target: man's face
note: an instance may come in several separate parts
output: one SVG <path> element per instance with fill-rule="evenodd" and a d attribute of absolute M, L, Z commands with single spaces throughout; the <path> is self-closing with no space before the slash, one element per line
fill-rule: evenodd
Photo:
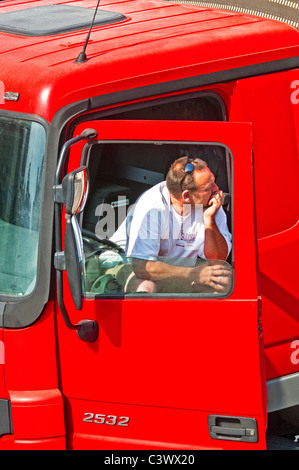
<path fill-rule="evenodd" d="M 193 190 L 191 194 L 194 204 L 202 204 L 204 209 L 208 207 L 208 203 L 213 193 L 219 190 L 219 189 L 215 182 L 215 178 L 212 172 L 206 167 L 202 170 L 194 170 L 193 177 L 195 183 L 197 188 L 196 190 Z"/>

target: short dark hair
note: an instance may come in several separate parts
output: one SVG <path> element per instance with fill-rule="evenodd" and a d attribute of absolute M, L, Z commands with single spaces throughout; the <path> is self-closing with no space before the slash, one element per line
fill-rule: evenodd
<path fill-rule="evenodd" d="M 185 156 L 178 159 L 173 162 L 167 174 L 166 179 L 166 184 L 169 191 L 173 196 L 179 199 L 183 191 L 187 189 L 191 191 L 196 189 L 196 187 L 193 176 L 193 172 L 190 174 L 185 172 L 186 164 L 190 161 L 190 157 Z M 195 158 L 192 162 L 194 169 L 198 170 L 202 170 L 207 167 L 207 163 L 199 158 Z"/>

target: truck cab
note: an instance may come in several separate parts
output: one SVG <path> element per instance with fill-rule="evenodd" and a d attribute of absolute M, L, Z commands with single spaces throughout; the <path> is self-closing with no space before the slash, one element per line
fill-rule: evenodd
<path fill-rule="evenodd" d="M 0 203 L 0 449 L 92 449 L 137 450 L 266 449 L 279 437 L 282 448 L 297 448 L 293 440 L 298 431 L 299 335 L 299 304 L 296 267 L 299 256 L 298 210 L 299 82 L 299 29 L 273 20 L 232 11 L 154 0 L 103 1 L 98 9 L 93 1 L 52 3 L 42 1 L 29 3 L 9 0 L 0 4 L 0 90 Z M 126 251 L 126 229 L 122 238 L 116 235 L 124 228 L 142 194 L 164 181 L 173 161 L 184 156 L 205 160 L 223 194 L 223 207 L 233 246 L 226 260 L 202 260 L 203 267 L 219 263 L 231 272 L 228 289 L 194 289 L 194 285 L 172 280 L 163 292 L 137 292 L 129 287 L 135 264 Z"/>

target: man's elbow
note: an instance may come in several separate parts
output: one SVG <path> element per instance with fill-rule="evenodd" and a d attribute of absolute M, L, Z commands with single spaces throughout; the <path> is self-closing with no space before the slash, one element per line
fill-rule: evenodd
<path fill-rule="evenodd" d="M 150 262 L 146 260 L 142 260 L 136 258 L 132 260 L 133 270 L 137 278 L 142 279 L 149 280 L 151 279 L 150 270 Z"/>
<path fill-rule="evenodd" d="M 212 259 L 217 260 L 226 261 L 229 255 L 229 250 L 227 244 L 225 245 L 227 246 L 220 247 L 222 248 L 217 250 L 213 249 L 205 249 L 204 252 L 206 259 Z"/>

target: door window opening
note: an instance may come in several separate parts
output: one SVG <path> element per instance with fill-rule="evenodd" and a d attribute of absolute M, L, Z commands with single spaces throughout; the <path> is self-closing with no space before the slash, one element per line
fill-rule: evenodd
<path fill-rule="evenodd" d="M 195 236 L 189 229 L 182 231 L 186 219 L 174 218 L 169 223 L 174 224 L 179 233 L 177 242 L 183 249 L 183 254 L 177 251 L 174 256 L 169 256 L 167 249 L 159 248 L 155 260 L 164 263 L 185 268 L 215 266 L 223 271 L 224 285 L 204 287 L 194 280 L 185 281 L 177 271 L 178 276 L 170 277 L 166 272 L 163 280 L 154 281 L 154 291 L 142 290 L 147 283 L 141 285 L 136 293 L 136 286 L 132 280 L 136 278 L 136 261 L 134 256 L 126 256 L 128 236 L 127 223 L 132 220 L 135 209 L 140 206 L 139 197 L 152 188 L 162 188 L 168 171 L 172 163 L 180 157 L 199 158 L 206 162 L 209 169 L 215 177 L 215 183 L 224 194 L 223 210 L 223 224 L 227 223 L 226 239 L 229 252 L 231 248 L 232 210 L 231 204 L 232 190 L 231 172 L 232 168 L 232 158 L 224 146 L 205 143 L 200 144 L 184 142 L 179 143 L 126 142 L 98 143 L 90 148 L 88 154 L 88 162 L 91 180 L 91 189 L 83 219 L 83 237 L 86 260 L 85 279 L 85 296 L 94 296 L 153 295 L 155 296 L 186 295 L 221 297 L 230 295 L 232 284 L 232 252 L 226 260 L 207 260 L 203 257 L 194 258 L 191 248 L 196 237 L 204 237 L 202 223 L 201 226 L 202 233 Z M 168 224 L 160 220 L 163 214 L 157 211 L 156 220 L 150 219 L 155 232 L 148 231 L 148 239 L 144 241 L 147 246 L 150 240 L 161 235 L 157 235 L 155 230 L 159 224 Z M 198 217 L 203 217 L 203 210 L 201 205 Z M 167 238 L 164 232 L 161 238 Z M 180 229 L 176 223 L 181 223 Z"/>

